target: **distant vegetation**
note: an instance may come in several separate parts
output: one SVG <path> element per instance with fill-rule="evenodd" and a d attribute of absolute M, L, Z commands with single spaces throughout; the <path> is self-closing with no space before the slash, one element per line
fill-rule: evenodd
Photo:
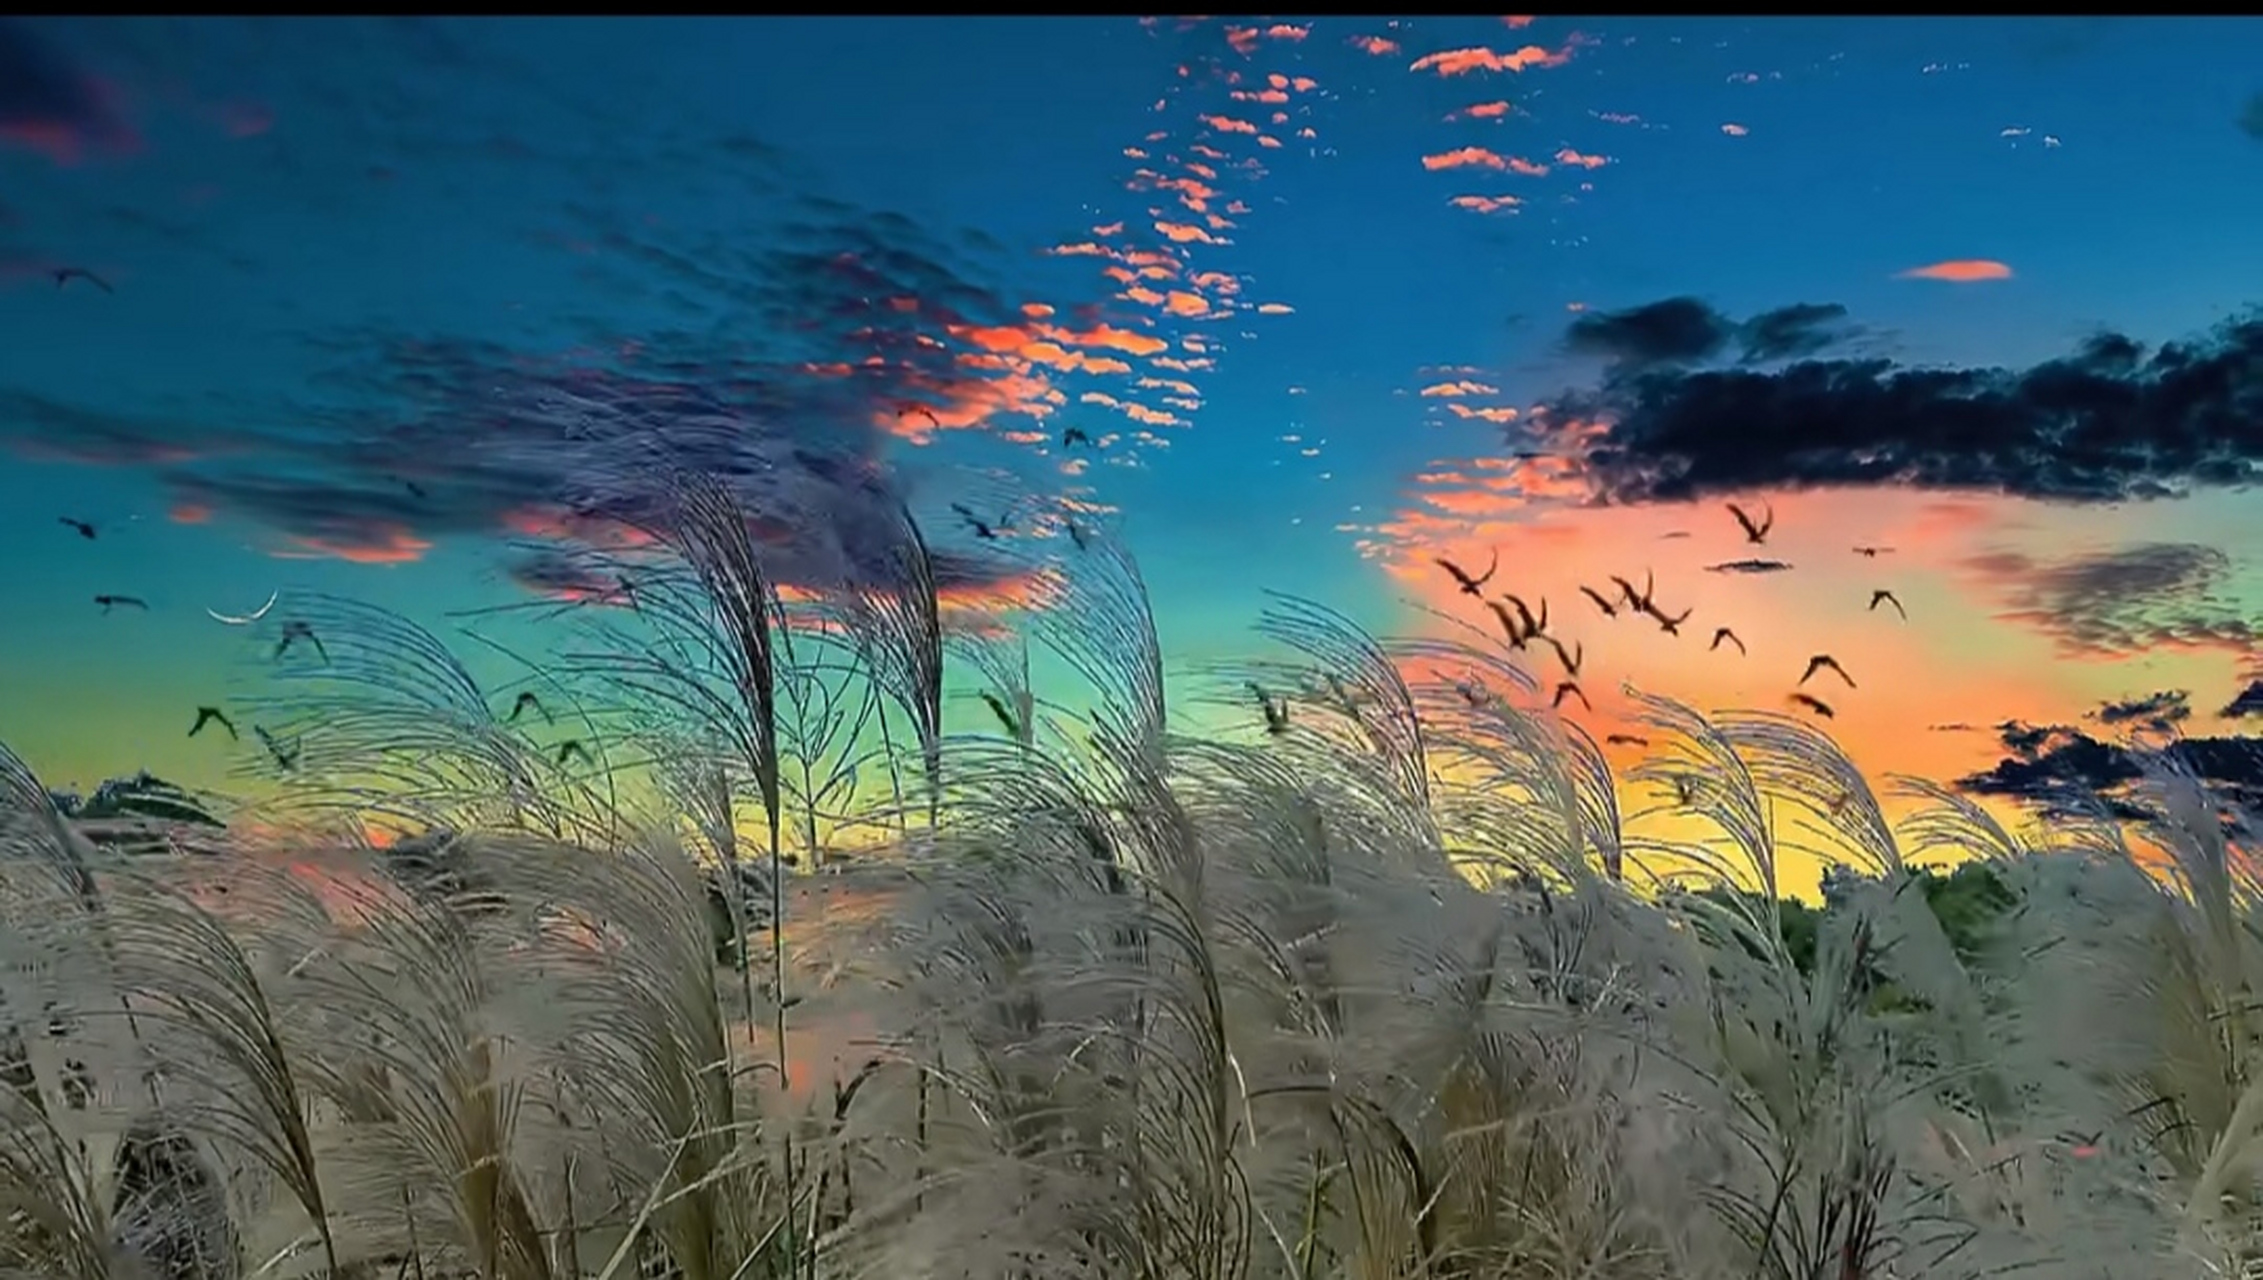
<path fill-rule="evenodd" d="M 180 809 L 213 858 L 126 857 L 85 834 L 170 792 L 152 779 L 73 805 L 0 756 L 0 1276 L 780 1280 L 869 1278 L 1880 1280 L 1895 1278 L 2241 1276 L 2263 1272 L 2262 896 L 2238 832 L 2172 754 L 2146 757 L 2158 875 L 2104 819 L 2012 831 L 1950 789 L 1901 779 L 1919 811 L 1895 829 L 1862 776 L 1807 722 L 1639 698 L 1653 753 L 1622 779 L 1577 728 L 1527 709 L 1540 695 L 1502 651 L 1372 639 L 1318 606 L 1278 599 L 1263 614 L 1267 652 L 1208 674 L 1250 725 L 1216 740 L 1170 732 L 1159 651 L 1135 565 L 1089 529 L 1056 557 L 1026 553 L 1055 608 L 945 634 L 924 539 L 906 518 L 878 568 L 780 604 L 732 499 L 695 478 L 648 525 L 654 549 L 589 567 L 618 597 L 562 621 L 575 638 L 523 688 L 485 689 L 435 636 L 384 612 L 328 598 L 285 599 L 270 624 L 321 636 L 325 652 L 277 661 L 275 693 L 246 713 L 290 783 L 283 802 L 220 836 Z M 1784 900 L 1776 869 L 1797 844 L 1840 860 L 1817 907 Z M 1706 843 L 1668 841 L 1621 798 L 1652 794 L 1706 825 Z M 987 702 L 995 734 L 946 734 L 945 698 Z M 1061 658 L 1069 687 L 1030 688 L 1030 648 Z"/>

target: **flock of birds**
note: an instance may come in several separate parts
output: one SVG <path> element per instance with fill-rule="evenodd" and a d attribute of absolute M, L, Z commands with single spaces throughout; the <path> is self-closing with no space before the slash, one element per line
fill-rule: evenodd
<path fill-rule="evenodd" d="M 1485 590 L 1500 568 L 1497 550 L 1483 573 L 1474 574 L 1447 556 L 1434 557 L 1432 562 L 1452 579 L 1459 593 L 1478 601 L 1491 614 L 1512 650 L 1531 652 L 1536 644 L 1545 644 L 1558 661 L 1562 677 L 1554 687 L 1550 707 L 1559 710 L 1571 699 L 1590 712 L 1594 709 L 1579 682 L 1586 658 L 1583 642 L 1565 643 L 1551 632 L 1548 601 L 1540 597 L 1535 608 L 1511 592 L 1489 597 Z M 1655 576 L 1646 570 L 1641 588 L 1624 576 L 1608 574 L 1609 592 L 1582 583 L 1577 590 L 1606 618 L 1646 617 L 1668 635 L 1678 637 L 1695 610 L 1691 606 L 1670 614 L 1657 602 Z M 1808 683 L 1827 671 L 1852 691 L 1858 684 L 1831 653 L 1811 654 L 1786 700 L 1820 718 L 1834 718 L 1835 706 L 1807 690 Z M 1776 523 L 1772 508 L 1763 502 L 1758 518 L 1736 502 L 1725 505 L 1750 546 L 1764 546 Z M 1290 716 L 1287 703 L 1253 682 L 1246 686 L 1262 713 L 1268 734 L 1286 733 Z M 1782 571 L 1792 566 L 1779 560 L 1748 559 L 1712 566 L 1717 570 L 1752 573 Z M 1707 652 L 1732 644 L 1741 656 L 1747 653 L 1746 645 L 1731 626 L 1714 628 Z M 1871 591 L 1868 612 L 1890 605 L 1904 622 L 1908 612 L 1892 590 L 1881 588 Z M 1606 738 L 1610 744 L 1646 746 L 1648 741 L 1636 735 L 1615 732 Z M 1465 682 L 1459 691 L 1474 706 L 1487 697 L 1482 689 Z M 1893 548 L 1867 545 L 1852 547 L 1854 554 L 1873 559 Z"/>
<path fill-rule="evenodd" d="M 281 663 L 295 648 L 327 666 L 331 654 L 313 625 L 302 619 L 283 619 L 269 660 Z M 283 737 L 258 724 L 251 725 L 252 734 L 279 771 L 290 774 L 298 768 L 302 751 L 299 735 Z M 214 725 L 232 741 L 240 741 L 239 727 L 223 708 L 211 705 L 198 705 L 186 736 L 195 738 Z M 251 626 L 260 622 L 275 608 L 280 596 L 272 592 L 265 602 L 247 614 L 233 615 L 206 608 L 206 614 L 215 621 L 229 626 Z M 520 691 L 504 723 L 515 723 L 532 710 L 547 724 L 555 724 L 553 716 L 532 691 Z M 107 614 L 120 607 L 149 611 L 149 604 L 141 597 L 105 592 L 91 598 Z M 561 767 L 577 758 L 586 765 L 592 762 L 588 751 L 580 739 L 566 739 L 552 749 L 556 763 Z M 102 528 L 93 521 L 61 515 L 57 521 L 86 541 L 96 541 Z"/>

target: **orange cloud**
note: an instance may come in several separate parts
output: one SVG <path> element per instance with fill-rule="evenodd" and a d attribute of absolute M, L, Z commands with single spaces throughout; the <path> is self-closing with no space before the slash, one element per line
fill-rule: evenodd
<path fill-rule="evenodd" d="M 1401 52 L 1401 46 L 1395 42 L 1379 36 L 1369 35 L 1352 37 L 1347 43 L 1373 56 L 1392 56 Z"/>
<path fill-rule="evenodd" d="M 1743 137 L 1748 135 L 1749 131 L 1746 126 L 1736 123 L 1723 123 L 1720 127 L 1720 131 L 1727 136 L 1736 137 Z"/>
<path fill-rule="evenodd" d="M 1408 69 L 1415 72 L 1434 71 L 1441 76 L 1449 77 L 1478 71 L 1495 72 L 1519 72 L 1534 67 L 1553 67 L 1562 65 L 1570 59 L 1570 49 L 1553 53 L 1537 46 L 1527 46 L 1503 55 L 1485 47 L 1477 47 L 1440 51 L 1415 60 Z"/>
<path fill-rule="evenodd" d="M 199 525 L 207 523 L 212 519 L 213 511 L 209 506 L 192 503 L 180 503 L 172 507 L 168 513 L 169 519 L 175 523 L 187 525 Z"/>
<path fill-rule="evenodd" d="M 1206 244 L 1217 244 L 1221 242 L 1200 226 L 1158 220 L 1154 225 L 1155 230 L 1173 243 L 1196 242 Z"/>
<path fill-rule="evenodd" d="M 1610 163 L 1610 158 L 1600 155 L 1582 153 L 1566 146 L 1555 153 L 1554 158 L 1560 163 L 1590 170 L 1596 169 Z"/>
<path fill-rule="evenodd" d="M 1490 385 L 1468 380 L 1458 380 L 1429 385 L 1422 388 L 1419 394 L 1424 397 L 1437 397 L 1452 398 L 1479 395 L 1498 394 L 1498 388 Z"/>
<path fill-rule="evenodd" d="M 360 564 L 387 565 L 416 562 L 434 545 L 429 541 L 416 537 L 403 526 L 384 526 L 370 531 L 370 536 L 356 540 L 323 537 L 295 536 L 290 540 L 298 550 L 278 550 L 270 553 L 273 557 L 290 559 L 334 558 Z"/>
<path fill-rule="evenodd" d="M 1451 205 L 1483 214 L 1504 212 L 1515 213 L 1523 201 L 1512 195 L 1486 196 L 1474 195 L 1458 195 L 1448 199 Z"/>
<path fill-rule="evenodd" d="M 1897 278 L 1934 280 L 1961 283 L 1967 283 L 2011 279 L 2014 273 L 2009 266 L 1999 261 L 1980 259 L 1960 259 L 1944 261 L 1910 269 L 1897 273 Z"/>
<path fill-rule="evenodd" d="M 1545 176 L 1551 171 L 1549 166 L 1530 161 L 1520 157 L 1511 157 L 1506 166 L 1508 171 L 1522 176 L 1539 177 Z"/>
<path fill-rule="evenodd" d="M 1511 110 L 1511 105 L 1505 101 L 1494 101 L 1471 105 L 1464 109 L 1460 114 L 1467 117 L 1477 119 L 1497 119 L 1507 116 Z"/>
<path fill-rule="evenodd" d="M 1310 34 L 1310 27 L 1286 24 L 1275 24 L 1265 29 L 1265 36 L 1271 39 L 1290 42 L 1302 42 Z"/>
<path fill-rule="evenodd" d="M 1210 313 L 1211 308 L 1207 299 L 1196 293 L 1173 290 L 1166 295 L 1166 310 L 1173 315 L 1184 317 L 1200 317 Z"/>
<path fill-rule="evenodd" d="M 1502 17 L 1502 21 L 1511 29 L 1521 29 L 1530 25 L 1535 21 L 1535 16 L 1529 15 L 1511 15 Z"/>
<path fill-rule="evenodd" d="M 1474 407 L 1450 401 L 1445 407 L 1458 418 L 1479 420 L 1497 424 L 1504 424 L 1515 421 L 1519 416 L 1519 411 L 1512 407 Z"/>
<path fill-rule="evenodd" d="M 1255 308 L 1259 314 L 1270 315 L 1289 314 L 1293 313 L 1294 308 L 1288 304 L 1276 303 L 1262 303 Z"/>
<path fill-rule="evenodd" d="M 1198 115 L 1200 121 L 1215 130 L 1226 133 L 1256 134 L 1258 131 L 1255 125 L 1235 118 L 1211 114 Z"/>
<path fill-rule="evenodd" d="M 1509 168 L 1509 161 L 1502 156 L 1483 147 L 1467 146 L 1443 153 L 1422 156 L 1421 163 L 1425 169 L 1432 171 L 1476 166 L 1499 170 Z"/>

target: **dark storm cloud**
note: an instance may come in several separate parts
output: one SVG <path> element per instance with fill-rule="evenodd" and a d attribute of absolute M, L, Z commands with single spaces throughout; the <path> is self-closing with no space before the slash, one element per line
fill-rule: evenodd
<path fill-rule="evenodd" d="M 130 146 L 132 134 L 96 89 L 92 81 L 22 21 L 0 18 L 0 140 L 41 150 L 59 161 L 72 161 L 89 148 Z"/>
<path fill-rule="evenodd" d="M 246 430 L 201 425 L 189 417 L 173 419 L 151 415 L 117 412 L 63 402 L 28 391 L 0 389 L 0 446 L 32 457 L 104 465 L 150 465 L 179 463 L 192 458 L 247 451 L 272 443 Z"/>
<path fill-rule="evenodd" d="M 2262 638 L 2235 601 L 2222 592 L 2232 571 L 2229 557 L 2217 548 L 2192 543 L 2149 543 L 2055 560 L 2040 560 L 2015 552 L 1991 552 L 1969 558 L 1964 566 L 1990 584 L 2006 603 L 2001 618 L 2028 625 L 2055 638 L 2070 651 L 2115 654 L 2138 653 L 2160 645 L 2242 648 Z"/>
<path fill-rule="evenodd" d="M 2004 493 L 2045 500 L 2113 501 L 2251 484 L 2263 459 L 2263 320 L 2250 316 L 2151 352 L 2120 334 L 2095 336 L 2072 354 L 2024 369 L 1903 367 L 1884 359 L 1802 361 L 1778 370 L 1647 368 L 1612 377 L 1598 391 L 1562 396 L 1545 414 L 1608 423 L 1585 457 L 1590 475 L 1603 498 L 1616 501 L 1674 500 L 1772 487 L 1891 485 Z"/>
<path fill-rule="evenodd" d="M 749 364 L 645 360 L 632 370 L 548 364 L 480 344 L 421 341 L 389 344 L 375 363 L 338 382 L 391 409 L 336 412 L 288 452 L 246 458 L 231 466 L 177 467 L 166 476 L 181 502 L 254 520 L 317 550 L 376 558 L 401 552 L 409 539 L 511 530 L 524 534 L 603 538 L 607 529 L 650 521 L 659 510 L 665 478 L 676 468 L 703 470 L 729 479 L 753 513 L 775 578 L 798 583 L 829 581 L 876 564 L 888 548 L 901 492 L 879 463 L 869 404 L 842 381 Z M 576 584 L 554 578 L 571 566 L 537 558 L 513 571 L 528 585 L 561 592 Z"/>
<path fill-rule="evenodd" d="M 1768 362 L 1817 354 L 1841 337 L 1824 327 L 1846 316 L 1846 308 L 1837 304 L 1793 304 L 1761 313 L 1740 324 L 1696 297 L 1679 296 L 1619 311 L 1583 313 L 1567 325 L 1564 340 L 1567 351 L 1610 360 L 1615 374 L 1708 362 L 1736 347 L 1745 362 Z"/>
<path fill-rule="evenodd" d="M 2263 680 L 2256 680 L 2251 682 L 2231 701 L 2218 712 L 2219 717 L 2230 719 L 2246 718 L 2263 715 Z"/>
<path fill-rule="evenodd" d="M 1703 301 L 1683 295 L 1620 311 L 1583 313 L 1566 326 L 1565 347 L 1575 354 L 1604 357 L 1623 369 L 1643 369 L 1661 365 L 1693 363 L 1710 359 L 1724 351 L 1735 326 Z"/>
<path fill-rule="evenodd" d="M 2192 713 L 2189 692 L 2184 690 L 2165 690 L 2134 698 L 2106 703 L 2092 714 L 2102 725 L 2123 726 L 2165 733 L 2189 719 Z"/>
<path fill-rule="evenodd" d="M 1816 354 L 1839 340 L 1840 335 L 1825 327 L 1848 316 L 1847 308 L 1839 304 L 1816 304 L 1800 303 L 1778 308 L 1752 317 L 1740 328 L 1739 337 L 1746 361 L 1763 362 L 1802 358 Z"/>
<path fill-rule="evenodd" d="M 2149 761 L 2157 755 L 2173 756 L 2224 800 L 2252 811 L 2263 799 L 2263 739 L 2244 737 L 2184 738 L 2159 752 L 2103 742 L 2078 730 L 2062 726 L 2031 726 L 2014 723 L 2002 728 L 2008 746 L 2014 753 L 1989 769 L 1960 778 L 1955 785 L 1968 793 L 2011 797 L 2037 804 L 2047 813 L 2101 812 L 2119 819 L 2142 820 L 2156 815 L 2137 792 Z"/>

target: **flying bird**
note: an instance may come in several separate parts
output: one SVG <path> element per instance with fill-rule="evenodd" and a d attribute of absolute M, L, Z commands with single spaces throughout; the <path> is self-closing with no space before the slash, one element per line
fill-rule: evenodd
<path fill-rule="evenodd" d="M 1828 669 L 1838 675 L 1850 689 L 1857 687 L 1855 682 L 1830 654 L 1818 654 L 1811 657 L 1799 682 L 1801 686 L 1821 670 Z"/>
<path fill-rule="evenodd" d="M 1605 740 L 1607 745 L 1629 745 L 1646 747 L 1650 745 L 1649 740 L 1639 735 L 1623 733 L 1612 733 L 1607 735 Z"/>
<path fill-rule="evenodd" d="M 1061 434 L 1061 447 L 1065 449 L 1080 443 L 1088 446 L 1092 444 L 1092 438 L 1081 427 L 1069 426 Z"/>
<path fill-rule="evenodd" d="M 83 538 L 87 540 L 95 540 L 98 535 L 97 526 L 91 522 L 84 521 L 65 516 L 57 518 L 59 523 L 74 530 Z"/>
<path fill-rule="evenodd" d="M 272 657 L 279 660 L 295 641 L 303 639 L 312 645 L 323 662 L 329 661 L 325 646 L 310 624 L 302 620 L 290 620 L 283 624 L 279 640 Z"/>
<path fill-rule="evenodd" d="M 1879 554 L 1891 553 L 1895 548 L 1873 545 L 1860 545 L 1852 548 L 1854 553 L 1868 558 L 1876 558 Z"/>
<path fill-rule="evenodd" d="M 1709 647 L 1709 652 L 1718 649 L 1724 642 L 1733 643 L 1737 648 L 1740 654 L 1748 656 L 1748 651 L 1744 643 L 1731 628 L 1724 626 L 1716 629 Z"/>
<path fill-rule="evenodd" d="M 1804 693 L 1795 692 L 1789 695 L 1789 701 L 1794 704 L 1805 707 L 1818 716 L 1825 718 L 1835 718 L 1835 712 L 1831 706 L 1818 698 Z"/>
<path fill-rule="evenodd" d="M 1523 635 L 1526 640 L 1543 637 L 1548 624 L 1548 608 L 1545 598 L 1541 599 L 1537 618 L 1519 597 L 1513 594 L 1503 594 L 1502 600 L 1512 606 L 1517 612 Z"/>
<path fill-rule="evenodd" d="M 1565 680 L 1555 687 L 1551 708 L 1559 708 L 1567 697 L 1576 697 L 1585 709 L 1592 713 L 1593 708 L 1587 697 L 1575 681 Z"/>
<path fill-rule="evenodd" d="M 996 526 L 978 516 L 970 509 L 963 504 L 953 503 L 951 508 L 969 527 L 977 538 L 983 540 L 997 540 L 997 528 L 1004 527 L 1004 520 L 999 521 Z"/>
<path fill-rule="evenodd" d="M 1775 518 L 1771 507 L 1764 501 L 1762 505 L 1763 515 L 1757 523 L 1742 507 L 1733 502 L 1726 504 L 1728 510 L 1740 525 L 1748 542 L 1756 545 L 1764 543 L 1773 526 Z"/>
<path fill-rule="evenodd" d="M 1263 713 L 1266 730 L 1269 735 L 1278 736 L 1286 733 L 1289 727 L 1289 714 L 1287 706 L 1267 693 L 1261 686 L 1254 682 L 1247 682 L 1246 687 L 1256 700 Z"/>
<path fill-rule="evenodd" d="M 241 626 L 253 624 L 265 616 L 276 602 L 280 593 L 271 591 L 270 598 L 257 609 L 249 614 L 241 616 L 224 615 L 207 607 L 206 611 L 211 618 L 224 624 Z"/>
<path fill-rule="evenodd" d="M 997 695 L 985 689 L 979 695 L 1005 730 L 1008 736 L 1017 740 L 1021 738 L 1022 728 L 1016 716 Z"/>
<path fill-rule="evenodd" d="M 296 769 L 302 750 L 299 740 L 295 735 L 287 747 L 262 726 L 253 725 L 254 733 L 282 771 L 288 772 Z"/>
<path fill-rule="evenodd" d="M 940 430 L 942 425 L 936 415 L 928 408 L 922 405 L 908 403 L 899 407 L 896 415 L 899 420 L 914 413 L 924 416 L 936 429 Z"/>
<path fill-rule="evenodd" d="M 1763 574 L 1789 571 L 1795 567 L 1789 563 L 1779 560 L 1754 558 L 1729 561 L 1707 566 L 1707 571 L 1718 573 Z"/>
<path fill-rule="evenodd" d="M 541 715 L 545 723 L 554 723 L 553 717 L 532 690 L 519 692 L 505 723 L 516 723 L 524 712 L 532 710 Z"/>
<path fill-rule="evenodd" d="M 1903 620 L 1907 620 L 1906 609 L 1890 589 L 1878 589 L 1873 591 L 1868 607 L 1868 611 L 1875 611 L 1881 603 L 1890 603 Z"/>
<path fill-rule="evenodd" d="M 114 294 L 115 290 L 106 280 L 86 268 L 71 266 L 53 268 L 50 273 L 58 290 L 63 289 L 71 280 L 83 280 L 108 294 Z"/>
<path fill-rule="evenodd" d="M 1568 676 L 1575 679 L 1580 676 L 1584 657 L 1584 647 L 1582 642 L 1575 641 L 1572 649 L 1568 652 L 1561 642 L 1552 636 L 1544 636 L 1557 655 Z"/>
<path fill-rule="evenodd" d="M 1617 617 L 1618 609 L 1610 599 L 1588 586 L 1582 585 L 1578 589 L 1593 602 L 1605 617 Z"/>
<path fill-rule="evenodd" d="M 128 607 L 141 609 L 147 611 L 148 607 L 147 602 L 135 596 L 111 594 L 98 594 L 93 597 L 93 601 L 100 606 L 106 615 L 115 607 Z"/>
<path fill-rule="evenodd" d="M 1610 574 L 1610 581 L 1619 588 L 1627 605 L 1637 611 L 1648 612 L 1651 607 L 1651 596 L 1654 590 L 1654 575 L 1646 569 L 1645 585 L 1639 593 L 1626 578 Z"/>
<path fill-rule="evenodd" d="M 196 710 L 196 718 L 186 736 L 195 737 L 209 723 L 217 723 L 227 731 L 232 740 L 240 739 L 237 730 L 228 716 L 218 708 L 207 706 L 199 706 Z"/>
<path fill-rule="evenodd" d="M 1434 557 L 1434 563 L 1444 570 L 1457 582 L 1459 591 L 1474 598 L 1481 598 L 1481 589 L 1494 575 L 1498 567 L 1498 552 L 1495 548 L 1487 569 L 1482 576 L 1473 577 L 1453 561 L 1443 557 Z"/>
<path fill-rule="evenodd" d="M 571 757 L 579 756 L 585 765 L 593 763 L 588 753 L 579 739 L 568 739 L 560 744 L 555 755 L 555 763 L 562 768 Z"/>
<path fill-rule="evenodd" d="M 1679 636 L 1679 626 L 1691 616 L 1693 608 L 1685 608 L 1679 615 L 1669 616 L 1646 600 L 1643 611 L 1655 620 L 1666 634 Z"/>
<path fill-rule="evenodd" d="M 1525 646 L 1526 638 L 1521 631 L 1517 620 L 1502 603 L 1488 599 L 1481 601 L 1499 622 L 1511 647 L 1522 650 Z"/>

